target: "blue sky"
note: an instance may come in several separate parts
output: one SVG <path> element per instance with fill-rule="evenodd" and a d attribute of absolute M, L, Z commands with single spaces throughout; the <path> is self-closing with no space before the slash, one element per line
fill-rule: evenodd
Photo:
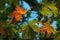
<path fill-rule="evenodd" d="M 42 0 L 37 0 L 38 3 L 42 2 Z"/>

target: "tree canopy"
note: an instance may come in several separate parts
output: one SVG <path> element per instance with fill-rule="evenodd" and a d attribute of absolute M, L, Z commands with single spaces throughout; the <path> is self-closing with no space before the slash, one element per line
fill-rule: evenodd
<path fill-rule="evenodd" d="M 60 40 L 60 0 L 38 0 L 41 2 L 39 2 L 36 0 L 0 0 L 0 40 L 28 40 L 26 39 L 31 40 L 35 40 L 33 39 L 38 40 L 40 39 L 41 40 Z M 36 17 L 37 15 L 36 19 L 30 20 L 28 19 L 31 18 L 31 14 L 33 14 L 35 13 L 32 13 L 32 11 L 37 12 L 36 15 L 37 13 Z M 30 6 L 30 10 L 26 10 L 28 9 L 23 7 L 24 6 L 23 3 L 25 2 Z M 56 26 L 57 24 L 56 28 L 57 26 L 56 30 L 51 24 L 54 22 L 52 21 L 57 21 L 57 22 Z M 19 33 L 22 33 L 22 35 L 21 37 Z M 42 21 L 41 19 L 44 17 L 44 18 Z M 34 16 L 32 15 L 33 17 L 34 19 Z M 50 16 L 50 17 L 47 16 L 51 15 Z M 26 5 L 25 7 L 27 7 Z M 44 26 L 41 26 L 42 25 Z M 42 27 L 39 27 L 40 26 Z"/>

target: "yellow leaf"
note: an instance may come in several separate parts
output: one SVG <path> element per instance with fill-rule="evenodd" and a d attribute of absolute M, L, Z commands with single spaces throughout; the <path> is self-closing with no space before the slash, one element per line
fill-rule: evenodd
<path fill-rule="evenodd" d="M 48 16 L 48 14 L 52 15 L 52 13 L 46 6 L 42 8 L 42 12 L 41 13 L 46 16 Z"/>
<path fill-rule="evenodd" d="M 48 5 L 49 8 L 53 10 L 58 10 L 56 6 L 53 5 L 55 4 L 52 4 Z"/>

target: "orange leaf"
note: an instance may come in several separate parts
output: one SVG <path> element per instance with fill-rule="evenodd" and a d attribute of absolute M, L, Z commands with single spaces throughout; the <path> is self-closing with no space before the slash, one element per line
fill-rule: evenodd
<path fill-rule="evenodd" d="M 22 9 L 22 8 L 17 5 L 16 6 L 16 12 L 17 10 L 19 14 Z"/>
<path fill-rule="evenodd" d="M 20 14 L 23 14 L 21 15 L 26 14 L 27 11 L 26 10 L 22 10 L 21 12 L 20 10 Z"/>
<path fill-rule="evenodd" d="M 40 28 L 40 32 L 43 33 L 45 33 L 47 29 L 47 28 L 43 26 L 44 27 Z"/>
<path fill-rule="evenodd" d="M 27 11 L 22 9 L 22 8 L 17 5 L 16 6 L 16 11 L 21 14 L 24 15 L 22 14 L 26 14 Z"/>
<path fill-rule="evenodd" d="M 51 33 L 55 34 L 55 32 L 54 27 L 50 26 L 50 19 L 48 19 L 48 20 L 45 24 L 45 25 L 40 28 L 40 32 L 43 33 L 47 32 L 45 33 L 47 33 L 47 37 L 49 37 L 50 37 Z M 49 35 L 50 36 L 48 36 L 48 35 Z"/>
<path fill-rule="evenodd" d="M 23 15 L 15 14 L 15 19 L 16 21 L 20 21 L 20 20 L 22 16 Z"/>
<path fill-rule="evenodd" d="M 17 5 L 16 4 L 16 9 L 17 10 L 13 11 L 14 12 L 10 14 L 11 19 L 10 22 L 13 20 L 14 17 L 16 21 L 19 21 L 24 13 L 25 15 L 27 11 L 22 9 L 22 8 Z"/>
<path fill-rule="evenodd" d="M 11 23 L 14 17 L 15 17 L 16 11 L 13 11 L 13 13 L 9 14 L 10 18 L 11 18 L 10 21 Z"/>

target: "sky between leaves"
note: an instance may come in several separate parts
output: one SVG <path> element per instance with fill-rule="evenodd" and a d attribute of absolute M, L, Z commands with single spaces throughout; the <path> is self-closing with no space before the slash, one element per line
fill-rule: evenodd
<path fill-rule="evenodd" d="M 28 18 L 26 20 L 29 21 L 29 20 L 34 20 L 35 19 L 37 20 L 37 17 L 38 16 L 36 11 L 31 11 L 31 15 L 30 15 L 31 17 Z M 25 2 L 25 1 L 23 1 L 23 8 L 26 9 L 28 11 L 31 10 L 31 9 L 28 3 Z M 57 23 L 57 21 L 53 21 L 53 23 L 51 24 L 56 30 L 57 26 L 56 23 Z M 8 7 L 9 5 L 8 3 L 5 4 L 5 7 Z M 42 0 L 37 0 L 38 3 L 42 2 Z M 36 24 L 39 27 L 44 26 L 40 24 L 38 25 Z M 19 36 L 22 37 L 22 33 L 19 33 L 20 35 Z M 44 20 L 44 17 L 41 20 Z M 50 15 L 47 16 L 50 17 Z M 19 3 L 21 3 L 19 2 Z M 19 4 L 19 5 L 21 5 Z M 26 15 L 25 15 L 26 16 Z M 26 23 L 25 23 L 26 24 Z"/>

